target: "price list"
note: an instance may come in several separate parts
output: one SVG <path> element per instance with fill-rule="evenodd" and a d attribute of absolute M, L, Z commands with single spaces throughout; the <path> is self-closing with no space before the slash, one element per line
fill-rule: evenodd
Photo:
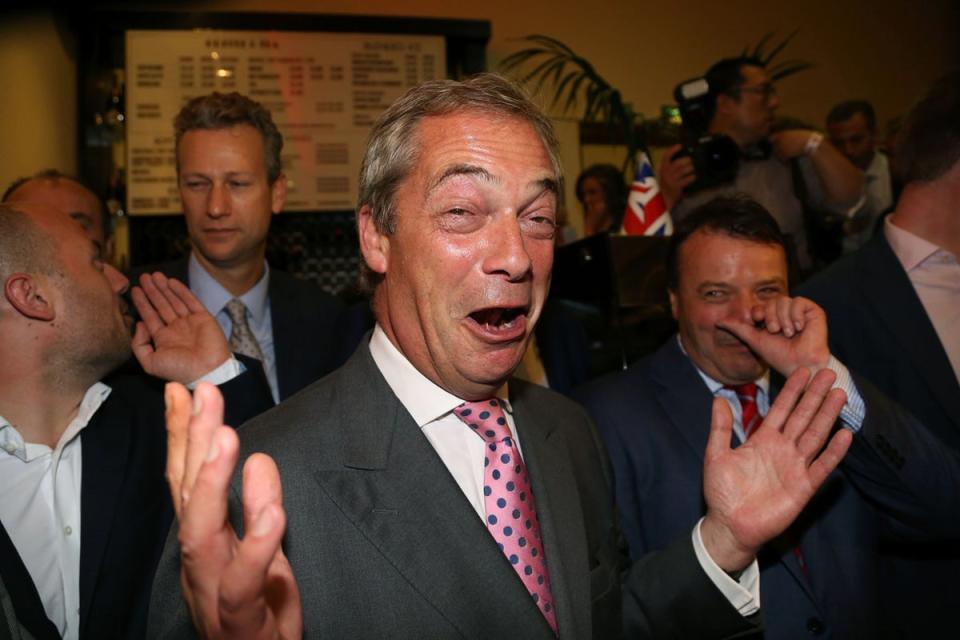
<path fill-rule="evenodd" d="M 370 127 L 382 111 L 409 88 L 426 80 L 443 77 L 446 55 L 442 36 L 225 31 L 130 31 L 126 33 L 127 167 L 128 211 L 133 215 L 166 214 L 180 212 L 174 152 L 173 119 L 185 101 L 214 91 L 242 93 L 268 107 L 284 138 L 282 160 L 289 187 L 285 211 L 346 210 L 355 207 L 360 160 Z"/>

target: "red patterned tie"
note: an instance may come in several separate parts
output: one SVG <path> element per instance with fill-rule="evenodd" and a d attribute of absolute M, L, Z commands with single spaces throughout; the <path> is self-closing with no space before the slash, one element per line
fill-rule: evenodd
<path fill-rule="evenodd" d="M 725 385 L 725 388 L 735 392 L 739 400 L 742 411 L 742 417 L 741 421 L 745 435 L 745 440 L 749 438 L 755 430 L 759 427 L 763 420 L 762 416 L 759 415 L 756 399 L 758 386 L 754 383 L 747 383 L 740 385 Z"/>
<path fill-rule="evenodd" d="M 763 422 L 763 417 L 759 415 L 756 399 L 758 387 L 754 382 L 740 385 L 725 385 L 724 388 L 734 391 L 737 395 L 742 408 L 742 423 L 745 435 L 745 442 Z M 799 546 L 794 546 L 793 552 L 798 561 L 800 568 L 809 580 L 809 571 Z"/>
<path fill-rule="evenodd" d="M 491 399 L 475 402 L 467 402 L 454 409 L 454 413 L 487 443 L 484 464 L 484 497 L 487 527 L 555 633 L 557 629 L 554 606 L 532 490 L 524 462 L 518 451 L 499 401 Z"/>

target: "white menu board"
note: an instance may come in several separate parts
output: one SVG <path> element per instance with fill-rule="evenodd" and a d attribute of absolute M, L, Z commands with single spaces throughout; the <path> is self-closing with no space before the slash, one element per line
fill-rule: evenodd
<path fill-rule="evenodd" d="M 360 161 L 370 126 L 382 111 L 409 88 L 421 82 L 445 76 L 445 48 L 442 36 L 319 33 L 268 31 L 174 31 L 131 30 L 126 32 L 127 209 L 131 215 L 167 214 L 180 212 L 174 157 L 173 119 L 183 104 L 191 98 L 215 91 L 244 93 L 269 109 L 284 138 L 283 167 L 289 182 L 285 211 L 346 210 L 355 208 Z"/>

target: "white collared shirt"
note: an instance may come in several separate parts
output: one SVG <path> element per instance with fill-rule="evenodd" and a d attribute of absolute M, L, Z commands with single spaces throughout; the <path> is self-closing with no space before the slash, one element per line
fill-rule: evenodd
<path fill-rule="evenodd" d="M 435 384 L 418 371 L 390 341 L 378 324 L 371 337 L 370 348 L 374 361 L 394 393 L 433 447 L 481 519 L 485 522 L 485 503 L 483 494 L 485 442 L 453 413 L 453 409 L 465 402 Z M 505 416 L 517 447 L 522 456 L 521 441 L 514 422 L 508 396 L 508 390 L 506 382 L 495 394 L 503 403 Z"/>
<path fill-rule="evenodd" d="M 13 425 L 0 416 L 0 476 L 3 480 L 3 498 L 0 502 L 0 519 L 39 593 L 46 614 L 64 639 L 75 640 L 79 633 L 79 583 L 81 527 L 81 483 L 82 473 L 81 432 L 112 391 L 109 387 L 99 382 L 86 391 L 76 416 L 67 427 L 54 449 L 42 444 L 27 443 Z"/>
<path fill-rule="evenodd" d="M 391 342 L 378 324 L 374 329 L 369 348 L 375 363 L 399 401 L 410 414 L 434 448 L 481 519 L 485 522 L 483 463 L 485 443 L 453 413 L 453 409 L 460 405 L 463 401 L 442 389 L 420 373 Z M 696 524 L 692 536 L 696 557 L 711 580 L 738 611 L 747 616 L 759 610 L 759 568 L 755 559 L 736 582 L 714 563 L 705 549 L 700 533 L 700 523 Z M 522 449 L 507 397 L 508 385 L 504 384 L 496 393 L 496 397 L 504 402 L 505 415 L 521 455 Z"/>
<path fill-rule="evenodd" d="M 884 233 L 894 253 L 906 272 L 943 347 L 956 377 L 960 382 L 960 266 L 958 256 L 912 233 L 897 226 L 887 217 L 884 223 Z"/>

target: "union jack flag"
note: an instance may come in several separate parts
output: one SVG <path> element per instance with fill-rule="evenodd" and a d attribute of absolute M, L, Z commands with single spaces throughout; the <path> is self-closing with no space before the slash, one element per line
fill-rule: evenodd
<path fill-rule="evenodd" d="M 673 229 L 672 220 L 658 185 L 650 160 L 645 152 L 639 152 L 638 157 L 637 169 L 633 184 L 631 185 L 623 224 L 623 234 L 630 235 L 664 236 L 672 234 Z"/>

